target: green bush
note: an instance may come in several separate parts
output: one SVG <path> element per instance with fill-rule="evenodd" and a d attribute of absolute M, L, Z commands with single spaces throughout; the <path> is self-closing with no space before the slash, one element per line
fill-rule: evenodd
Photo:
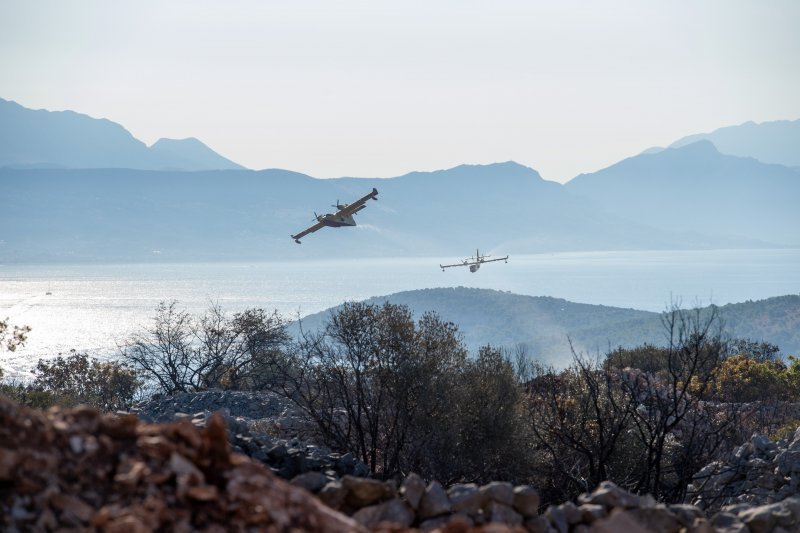
<path fill-rule="evenodd" d="M 629 368 L 635 368 L 651 374 L 656 374 L 660 372 L 665 372 L 668 370 L 669 352 L 666 348 L 656 346 L 649 344 L 644 345 L 632 348 L 626 348 L 620 347 L 607 354 L 605 360 L 605 366 L 609 368 L 616 368 L 620 369 Z"/>
<path fill-rule="evenodd" d="M 34 395 L 38 403 L 47 403 L 46 396 L 50 395 L 58 405 L 88 404 L 105 411 L 128 410 L 137 397 L 142 384 L 134 370 L 122 363 L 111 361 L 100 361 L 83 353 L 74 353 L 67 358 L 60 356 L 50 361 L 40 360 L 34 370 L 35 378 L 28 394 Z"/>
<path fill-rule="evenodd" d="M 45 409 L 55 406 L 72 407 L 79 403 L 74 397 L 56 393 L 49 391 L 37 390 L 30 386 L 20 383 L 4 383 L 0 385 L 0 395 L 4 396 L 18 403 L 32 408 Z"/>

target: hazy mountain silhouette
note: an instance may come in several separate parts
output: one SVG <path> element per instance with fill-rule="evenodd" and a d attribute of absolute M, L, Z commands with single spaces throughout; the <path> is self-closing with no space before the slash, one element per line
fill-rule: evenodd
<path fill-rule="evenodd" d="M 240 167 L 212 151 L 196 139 L 161 140 L 148 148 L 118 124 L 71 112 L 34 111 L 0 99 L 0 168 L 0 193 L 4 201 L 0 216 L 0 260 L 215 260 L 418 255 L 461 256 L 477 248 L 507 254 L 563 251 L 743 247 L 799 243 L 798 170 L 720 154 L 709 141 L 633 157 L 596 173 L 579 176 L 565 186 L 542 179 L 535 170 L 512 162 L 484 165 L 465 165 L 434 172 L 414 172 L 392 179 L 347 178 L 320 180 L 285 170 L 213 170 Z M 334 201 L 349 202 L 378 187 L 379 200 L 357 215 L 357 228 L 324 229 L 306 237 L 300 247 L 288 237 L 314 222 L 314 212 L 331 212 Z"/>
<path fill-rule="evenodd" d="M 594 204 L 629 220 L 667 231 L 691 231 L 711 236 L 734 236 L 768 241 L 781 245 L 800 245 L 800 211 L 797 207 L 800 200 L 800 180 L 797 172 L 785 166 L 763 163 L 754 159 L 721 154 L 710 141 L 702 140 L 685 146 L 632 157 L 595 173 L 580 175 L 564 185 L 568 190 L 591 200 Z"/>
<path fill-rule="evenodd" d="M 152 153 L 157 156 L 157 160 L 163 169 L 178 170 L 215 170 L 242 169 L 245 168 L 219 155 L 196 138 L 189 138 L 180 140 L 161 138 L 149 148 Z"/>
<path fill-rule="evenodd" d="M 640 155 L 645 154 L 653 154 L 658 153 L 664 150 L 664 147 L 654 146 L 640 152 Z"/>
<path fill-rule="evenodd" d="M 241 169 L 241 166 L 219 155 L 196 139 L 175 140 L 161 139 L 150 148 L 135 138 L 121 125 L 105 119 L 98 119 L 70 111 L 53 112 L 44 110 L 31 110 L 11 101 L 0 99 L 0 167 L 37 168 L 113 168 L 194 170 Z"/>
<path fill-rule="evenodd" d="M 417 319 L 426 311 L 435 311 L 444 319 L 457 324 L 467 346 L 474 352 L 480 347 L 489 344 L 498 347 L 512 348 L 525 344 L 530 354 L 560 367 L 571 361 L 570 339 L 576 351 L 592 356 L 604 353 L 619 346 L 632 347 L 647 343 L 663 345 L 666 339 L 660 313 L 598 305 L 583 304 L 552 297 L 528 296 L 493 290 L 458 287 L 407 291 L 365 300 L 379 305 L 386 301 L 409 306 Z M 800 295 L 790 295 L 722 306 L 718 308 L 724 323 L 727 336 L 771 342 L 778 345 L 784 354 L 800 354 Z M 302 328 L 308 332 L 317 331 L 324 326 L 334 308 L 302 318 Z M 293 334 L 298 332 L 296 323 L 292 328 Z"/>
<path fill-rule="evenodd" d="M 702 133 L 686 136 L 672 143 L 671 148 L 677 148 L 702 140 L 710 140 L 720 152 L 725 154 L 746 157 L 752 157 L 762 162 L 792 166 L 800 166 L 800 119 L 792 121 L 785 120 L 759 123 L 749 122 L 739 125 L 720 128 L 709 133 Z"/>
<path fill-rule="evenodd" d="M 321 180 L 283 170 L 248 171 L 174 172 L 128 170 L 0 169 L 0 185 L 5 205 L 0 215 L 0 261 L 54 260 L 215 260 L 387 256 L 463 256 L 477 248 L 509 254 L 551 251 L 696 248 L 711 243 L 721 247 L 752 245 L 752 241 L 716 239 L 649 228 L 599 210 L 595 201 L 571 194 L 562 185 L 543 180 L 536 171 L 511 162 L 484 166 L 462 166 L 439 172 L 417 172 L 390 179 L 341 178 Z M 288 237 L 313 223 L 313 212 L 331 212 L 334 201 L 351 202 L 375 187 L 379 190 L 378 201 L 369 201 L 365 210 L 357 214 L 357 228 L 326 228 L 304 238 L 301 246 Z"/>

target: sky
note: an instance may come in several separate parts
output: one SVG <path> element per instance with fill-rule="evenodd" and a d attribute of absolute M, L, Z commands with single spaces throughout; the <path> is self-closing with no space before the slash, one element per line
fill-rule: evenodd
<path fill-rule="evenodd" d="M 513 160 L 538 170 L 545 179 L 564 182 L 581 173 L 596 171 L 650 147 L 667 145 L 683 136 L 741 123 L 800 118 L 800 3 L 795 0 L 511 1 L 438 0 L 416 1 L 243 0 L 215 1 L 0 0 L 0 96 L 34 109 L 71 110 L 118 122 L 148 146 L 160 138 L 196 137 L 221 154 L 251 169 L 284 168 L 324 178 L 345 176 L 390 177 L 413 171 Z"/>

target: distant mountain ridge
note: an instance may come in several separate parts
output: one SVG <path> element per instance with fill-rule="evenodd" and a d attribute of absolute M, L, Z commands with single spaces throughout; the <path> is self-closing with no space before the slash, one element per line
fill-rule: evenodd
<path fill-rule="evenodd" d="M 691 144 L 701 140 L 711 141 L 722 154 L 744 157 L 752 157 L 764 163 L 777 164 L 788 166 L 800 166 L 800 119 L 791 121 L 785 120 L 757 123 L 751 121 L 738 125 L 719 128 L 709 133 L 702 133 L 686 136 L 672 143 L 670 148 L 677 148 Z"/>
<path fill-rule="evenodd" d="M 660 313 L 598 305 L 583 304 L 552 297 L 522 295 L 494 290 L 459 287 L 415 290 L 371 298 L 365 302 L 379 305 L 386 301 L 408 306 L 417 318 L 427 311 L 435 311 L 445 320 L 457 324 L 466 344 L 473 352 L 487 344 L 510 348 L 524 344 L 531 355 L 558 366 L 566 365 L 571 357 L 571 343 L 577 352 L 593 357 L 620 346 L 632 347 L 646 343 L 663 345 L 666 339 Z M 724 305 L 718 308 L 727 336 L 770 342 L 779 346 L 784 355 L 800 354 L 800 295 L 788 295 L 761 300 Z M 302 318 L 304 331 L 316 331 L 324 325 L 334 308 Z"/>
<path fill-rule="evenodd" d="M 166 170 L 219 170 L 242 169 L 245 168 L 221 156 L 197 139 L 192 137 L 181 140 L 162 138 L 157 141 L 150 147 L 150 151 L 158 156 L 163 165 L 172 165 L 164 168 Z"/>
<path fill-rule="evenodd" d="M 148 148 L 118 124 L 70 112 L 33 111 L 0 99 L 0 194 L 4 202 L 0 214 L 0 261 L 205 261 L 324 257 L 461 255 L 477 248 L 509 254 L 598 250 L 753 248 L 800 245 L 800 173 L 794 168 L 721 154 L 709 140 L 637 155 L 595 173 L 581 175 L 564 185 L 543 179 L 536 170 L 513 162 L 461 166 L 432 172 L 413 172 L 394 178 L 343 178 L 323 180 L 285 170 L 248 171 L 214 153 L 196 139 L 160 140 Z M 329 212 L 331 203 L 353 201 L 374 187 L 381 193 L 357 218 L 356 228 L 326 229 L 307 237 L 300 247 L 288 237 L 310 225 L 315 213 Z"/>
<path fill-rule="evenodd" d="M 573 194 L 560 184 L 543 180 L 536 171 L 511 162 L 484 166 L 462 166 L 444 171 L 411 174 L 391 179 L 342 178 L 322 180 L 283 170 L 247 171 L 164 172 L 117 169 L 0 169 L 0 193 L 4 198 L 4 208 L 0 213 L 0 261 L 199 261 L 418 256 L 460 256 L 477 248 L 511 254 L 590 250 L 695 249 L 709 246 L 741 248 L 765 245 L 763 241 L 733 237 L 710 238 L 699 233 L 655 229 L 599 209 L 595 201 Z M 311 225 L 315 213 L 332 212 L 331 203 L 356 200 L 374 187 L 379 190 L 378 200 L 356 215 L 358 226 L 351 228 L 325 228 L 296 244 L 289 236 Z"/>
<path fill-rule="evenodd" d="M 151 170 L 183 170 L 187 171 L 237 169 L 244 168 L 221 156 L 198 140 L 193 138 L 181 140 L 161 139 L 150 148 L 135 138 L 122 126 L 106 119 L 97 119 L 71 111 L 52 111 L 28 109 L 14 102 L 0 98 L 0 167 L 35 168 L 125 168 Z"/>
<path fill-rule="evenodd" d="M 800 180 L 797 172 L 786 166 L 764 163 L 752 158 L 721 154 L 710 140 L 700 140 L 693 143 L 652 153 L 644 153 L 624 160 L 594 173 L 580 175 L 564 185 L 567 189 L 624 218 L 667 231 L 695 232 L 714 237 L 729 236 L 769 241 L 782 246 L 800 245 Z"/>

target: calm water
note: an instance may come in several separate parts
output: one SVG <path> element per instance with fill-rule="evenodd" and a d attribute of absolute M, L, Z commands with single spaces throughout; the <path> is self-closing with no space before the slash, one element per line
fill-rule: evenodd
<path fill-rule="evenodd" d="M 526 295 L 559 297 L 578 302 L 661 311 L 674 299 L 687 304 L 724 304 L 800 292 L 800 250 L 720 250 L 708 251 L 606 252 L 549 254 L 510 257 L 509 264 L 493 263 L 472 274 L 465 269 L 438 270 L 438 263 L 458 261 L 458 257 L 337 260 L 257 263 L 58 265 L 0 265 L 0 316 L 33 327 L 27 346 L 14 353 L 0 352 L 0 366 L 14 376 L 31 368 L 38 357 L 51 357 L 74 348 L 106 356 L 114 354 L 116 343 L 149 321 L 159 300 L 175 300 L 190 312 L 202 312 L 213 300 L 230 312 L 252 307 L 275 309 L 286 315 L 307 315 L 349 300 L 358 300 L 413 289 L 463 286 L 503 290 Z"/>

